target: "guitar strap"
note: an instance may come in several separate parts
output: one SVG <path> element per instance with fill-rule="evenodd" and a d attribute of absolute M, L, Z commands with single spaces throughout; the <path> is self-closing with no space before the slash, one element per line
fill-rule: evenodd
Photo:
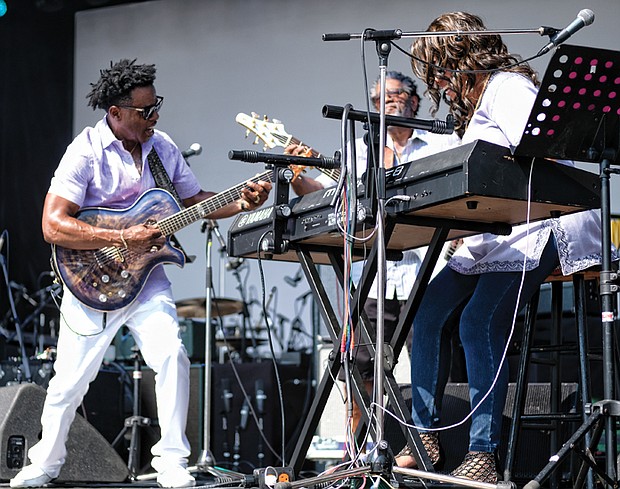
<path fill-rule="evenodd" d="M 153 147 L 147 156 L 147 158 L 151 172 L 158 187 L 171 193 L 181 208 L 184 208 L 182 201 L 171 181 L 154 147 Z"/>
<path fill-rule="evenodd" d="M 185 208 L 182 201 L 162 163 L 154 147 L 153 147 L 147 156 L 147 160 L 152 174 L 156 183 L 157 187 L 166 190 L 172 194 L 181 209 Z M 183 252 L 188 263 L 192 263 L 196 258 L 187 254 L 177 238 L 172 234 L 170 238 L 174 245 Z"/>

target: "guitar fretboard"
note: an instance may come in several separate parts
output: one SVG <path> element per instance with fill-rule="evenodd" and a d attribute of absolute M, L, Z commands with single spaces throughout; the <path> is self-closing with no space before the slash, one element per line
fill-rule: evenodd
<path fill-rule="evenodd" d="M 247 187 L 246 183 L 242 183 L 230 188 L 187 208 L 161 220 L 157 224 L 158 228 L 165 236 L 169 236 L 181 229 L 199 220 L 204 218 L 211 213 L 233 202 L 241 197 L 242 190 Z M 273 170 L 268 170 L 247 180 L 256 183 L 263 181 L 272 182 L 273 176 Z"/>
<path fill-rule="evenodd" d="M 285 147 L 289 144 L 301 145 L 309 149 L 309 153 L 307 156 L 314 157 L 320 157 L 323 155 L 312 148 L 304 144 L 303 142 L 292 136 L 291 136 L 289 141 L 284 141 L 283 143 Z M 338 181 L 340 174 L 340 170 L 336 169 L 328 169 L 316 168 L 321 172 L 333 179 L 333 180 Z M 278 139 L 280 139 L 280 137 L 273 135 Z M 287 139 L 285 138 L 282 137 L 282 139 Z"/>

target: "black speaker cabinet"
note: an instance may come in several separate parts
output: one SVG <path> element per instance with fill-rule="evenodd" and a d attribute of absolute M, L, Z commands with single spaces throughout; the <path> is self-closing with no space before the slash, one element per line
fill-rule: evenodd
<path fill-rule="evenodd" d="M 310 405 L 312 391 L 307 378 L 309 370 L 306 366 L 284 365 L 278 366 L 282 388 L 284 407 L 284 415 L 282 414 L 273 363 L 269 361 L 263 362 L 235 364 L 236 376 L 230 364 L 214 364 L 212 372 L 212 407 L 213 440 L 211 450 L 218 465 L 245 473 L 251 473 L 253 468 L 271 466 L 281 466 L 282 444 L 282 425 L 284 421 L 285 456 L 288 461 L 297 440 L 297 433 L 306 406 Z M 255 419 L 245 399 L 246 394 L 256 415 Z"/>
<path fill-rule="evenodd" d="M 27 450 L 39 441 L 41 434 L 41 426 L 40 419 L 46 392 L 41 386 L 32 383 L 0 387 L 0 445 L 1 449 L 0 468 L 0 479 L 7 480 L 15 476 L 27 460 Z M 71 427 L 67 444 L 68 456 L 57 481 L 123 482 L 128 476 L 126 464 L 100 433 L 82 417 L 77 415 Z"/>
<path fill-rule="evenodd" d="M 550 455 L 550 439 L 548 430 L 542 428 L 538 429 L 521 429 L 515 460 L 515 466 L 513 472 L 513 479 L 530 480 L 536 476 L 548 462 Z M 447 385 L 443 400 L 442 415 L 442 425 L 446 426 L 460 422 L 471 412 L 468 383 L 453 383 Z M 441 472 L 449 472 L 460 464 L 468 450 L 470 420 L 455 428 L 440 432 L 440 439 L 445 455 L 445 464 Z M 525 409 L 526 414 L 542 414 L 549 413 L 550 393 L 550 383 L 529 383 L 527 392 Z M 499 454 L 500 460 L 504 460 L 507 446 L 512 410 L 514 402 L 514 384 L 510 384 L 503 414 L 502 430 Z M 386 438 L 395 454 L 404 446 L 405 440 L 397 421 L 387 415 L 385 425 Z M 565 383 L 562 386 L 561 411 L 567 413 L 574 409 L 577 400 L 577 384 Z M 560 427 L 560 446 L 578 427 L 568 423 Z M 401 391 L 408 406 L 411 407 L 411 386 L 401 386 Z"/>
<path fill-rule="evenodd" d="M 257 424 L 250 411 L 243 406 L 243 391 L 230 364 L 212 364 L 212 377 L 210 450 L 218 465 L 228 468 L 236 468 L 239 472 L 251 473 L 253 468 L 268 465 L 279 465 L 278 458 L 281 453 L 281 413 L 273 365 L 269 360 L 264 362 L 240 363 L 233 365 L 255 410 L 263 408 L 263 415 L 259 418 L 265 438 L 260 437 Z M 132 370 L 108 367 L 101 371 L 91 386 L 84 403 L 89 421 L 112 443 L 123 428 L 124 419 L 132 414 Z M 310 404 L 310 393 L 307 380 L 309 366 L 279 365 L 284 400 L 286 449 L 292 451 L 295 444 L 295 431 L 298 427 L 305 406 Z M 191 365 L 190 374 L 190 403 L 186 433 L 191 446 L 190 465 L 195 465 L 203 449 L 204 399 L 204 365 Z M 141 472 L 150 472 L 151 448 L 158 440 L 160 435 L 158 424 L 153 371 L 144 367 L 142 371 L 141 396 L 141 415 L 151 420 L 151 426 L 140 429 L 140 460 Z M 115 448 L 126 459 L 130 436 L 128 430 Z"/>
<path fill-rule="evenodd" d="M 131 429 L 124 430 L 124 436 L 118 437 L 123 432 L 125 419 L 133 415 L 133 369 L 116 364 L 103 367 L 91 385 L 83 403 L 87 418 L 109 443 L 115 443 L 114 448 L 123 459 L 127 460 L 131 436 Z M 155 389 L 154 372 L 147 368 L 142 368 L 142 380 L 140 384 L 141 404 L 140 415 L 149 419 L 151 424 L 139 428 L 138 432 L 140 448 L 139 453 L 139 465 L 141 473 L 151 472 L 150 462 L 152 458 L 151 447 L 159 440 L 160 434 L 158 423 Z M 195 464 L 201 448 L 202 434 L 204 369 L 203 365 L 192 365 L 190 369 L 190 400 L 186 433 L 191 447 L 190 465 Z"/>

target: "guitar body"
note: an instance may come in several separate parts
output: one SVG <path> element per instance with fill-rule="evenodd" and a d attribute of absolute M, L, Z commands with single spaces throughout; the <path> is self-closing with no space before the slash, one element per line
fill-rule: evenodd
<path fill-rule="evenodd" d="M 157 251 L 139 254 L 126 249 L 112 246 L 94 250 L 79 250 L 69 249 L 58 246 L 52 246 L 52 257 L 55 270 L 65 286 L 86 306 L 99 311 L 113 311 L 127 306 L 135 300 L 155 266 L 164 263 L 172 263 L 182 267 L 185 263 L 184 253 L 170 244 L 168 236 L 165 244 Z M 141 195 L 131 207 L 121 210 L 94 207 L 81 209 L 75 218 L 94 226 L 111 229 L 122 229 L 135 225 L 147 223 L 153 224 L 180 211 L 178 204 L 169 192 L 159 189 L 151 189 Z"/>

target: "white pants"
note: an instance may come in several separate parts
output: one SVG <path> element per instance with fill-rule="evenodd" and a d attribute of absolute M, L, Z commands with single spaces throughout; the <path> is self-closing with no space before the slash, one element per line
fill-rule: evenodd
<path fill-rule="evenodd" d="M 65 289 L 61 309 L 61 324 L 57 347 L 57 359 L 54 364 L 55 374 L 49 383 L 41 420 L 43 429 L 41 440 L 28 451 L 31 462 L 41 468 L 51 477 L 57 477 L 65 461 L 66 455 L 66 442 L 71 424 L 92 380 L 96 377 L 107 349 L 121 326 L 126 325 L 131 332 L 146 364 L 156 372 L 155 385 L 161 439 L 152 449 L 152 467 L 162 473 L 167 467 L 179 465 L 186 466 L 190 448 L 185 432 L 189 399 L 189 359 L 180 338 L 176 311 L 170 290 L 156 294 L 146 303 L 135 302 L 129 306 L 118 311 L 107 313 L 107 323 L 103 329 L 103 313 L 94 311 L 84 306 Z"/>

